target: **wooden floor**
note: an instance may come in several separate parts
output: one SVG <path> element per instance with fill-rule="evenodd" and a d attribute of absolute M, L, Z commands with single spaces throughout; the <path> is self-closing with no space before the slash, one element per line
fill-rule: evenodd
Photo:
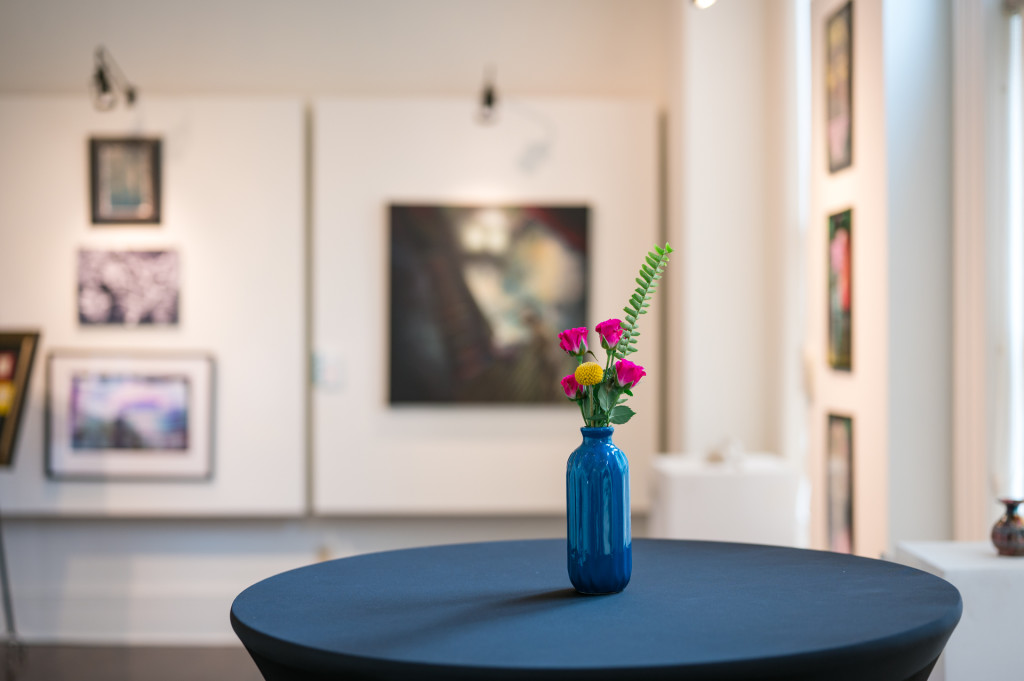
<path fill-rule="evenodd" d="M 19 650 L 10 648 L 0 643 L 0 681 L 172 681 L 262 681 L 262 677 L 244 649 L 240 647 L 144 647 L 58 646 L 26 645 Z"/>

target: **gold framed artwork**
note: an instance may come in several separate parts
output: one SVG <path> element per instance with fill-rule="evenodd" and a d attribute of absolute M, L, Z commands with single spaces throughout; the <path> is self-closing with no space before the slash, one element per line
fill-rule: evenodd
<path fill-rule="evenodd" d="M 0 332 L 0 467 L 8 467 L 12 465 L 18 433 L 29 385 L 34 358 L 40 335 L 34 331 L 24 332 Z"/>

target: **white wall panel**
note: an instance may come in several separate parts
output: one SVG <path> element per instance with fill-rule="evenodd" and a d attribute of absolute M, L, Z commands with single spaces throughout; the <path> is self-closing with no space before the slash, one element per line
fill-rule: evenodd
<path fill-rule="evenodd" d="M 40 328 L 42 337 L 13 469 L 0 471 L 0 501 L 6 514 L 175 516 L 297 514 L 305 509 L 305 446 L 306 382 L 304 342 L 304 140 L 302 103 L 292 99 L 244 99 L 144 98 L 137 109 L 98 113 L 85 98 L 0 98 L 0 291 L 0 328 Z M 202 351 L 215 357 L 214 477 L 202 482 L 55 482 L 44 477 L 45 359 L 53 348 L 84 350 Z M 80 248 L 166 248 L 178 250 L 181 264 L 180 320 L 177 325 L 128 328 L 121 326 L 85 327 L 78 324 L 76 301 L 76 254 Z M 87 141 L 91 135 L 119 136 L 133 133 L 163 138 L 163 220 L 156 226 L 93 226 L 89 214 Z"/>
<path fill-rule="evenodd" d="M 314 103 L 314 277 L 313 306 L 314 350 L 332 359 L 341 383 L 314 389 L 314 509 L 322 513 L 507 513 L 564 512 L 564 473 L 567 456 L 580 442 L 581 417 L 574 406 L 389 407 L 387 403 L 388 353 L 388 236 L 386 208 L 389 202 L 472 203 L 585 203 L 591 208 L 589 326 L 620 313 L 634 287 L 637 268 L 658 238 L 657 119 L 654 105 L 643 101 L 559 100 L 504 100 L 498 125 L 476 125 L 472 102 L 464 99 L 324 99 Z M 634 511 L 647 509 L 649 463 L 656 449 L 660 381 L 658 325 L 666 301 L 655 299 L 652 314 L 644 318 L 637 362 L 650 368 L 631 403 L 640 415 L 616 430 L 615 440 L 630 458 Z M 548 139 L 539 164 L 523 162 L 531 147 Z"/>

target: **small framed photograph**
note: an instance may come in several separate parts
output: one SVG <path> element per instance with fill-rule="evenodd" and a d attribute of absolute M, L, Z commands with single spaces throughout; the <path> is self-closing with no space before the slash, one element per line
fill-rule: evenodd
<path fill-rule="evenodd" d="M 97 224 L 158 224 L 161 219 L 161 140 L 153 138 L 91 138 L 90 143 L 90 171 L 92 223 Z"/>
<path fill-rule="evenodd" d="M 212 476 L 214 365 L 212 357 L 199 354 L 172 354 L 166 355 L 77 353 L 58 350 L 49 356 L 47 378 L 47 475 L 55 479 L 200 480 Z"/>
<path fill-rule="evenodd" d="M 846 210 L 828 217 L 828 283 L 828 358 L 830 367 L 843 371 L 852 371 L 852 210 Z"/>
<path fill-rule="evenodd" d="M 853 56 L 852 27 L 852 0 L 841 7 L 827 19 L 825 40 L 826 52 L 827 143 L 829 169 L 831 173 L 847 168 L 852 164 L 852 144 L 853 90 L 852 86 Z"/>
<path fill-rule="evenodd" d="M 844 553 L 853 553 L 853 539 L 853 421 L 850 417 L 829 413 L 827 419 L 827 443 L 826 462 L 827 480 L 826 484 L 827 494 L 828 542 L 829 550 Z"/>
<path fill-rule="evenodd" d="M 19 427 L 29 386 L 34 357 L 39 338 L 39 332 L 0 332 L 0 467 L 8 467 L 12 465 Z"/>

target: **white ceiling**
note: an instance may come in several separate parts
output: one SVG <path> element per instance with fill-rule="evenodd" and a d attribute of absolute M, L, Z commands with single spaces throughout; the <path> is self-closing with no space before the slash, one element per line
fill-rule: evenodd
<path fill-rule="evenodd" d="M 486 64 L 496 64 L 499 91 L 515 94 L 643 97 L 665 102 L 668 74 L 671 0 L 184 0 L 0 0 L 0 94 L 71 94 L 86 90 L 95 46 L 103 42 L 143 94 L 237 94 L 452 95 L 479 89 Z"/>

